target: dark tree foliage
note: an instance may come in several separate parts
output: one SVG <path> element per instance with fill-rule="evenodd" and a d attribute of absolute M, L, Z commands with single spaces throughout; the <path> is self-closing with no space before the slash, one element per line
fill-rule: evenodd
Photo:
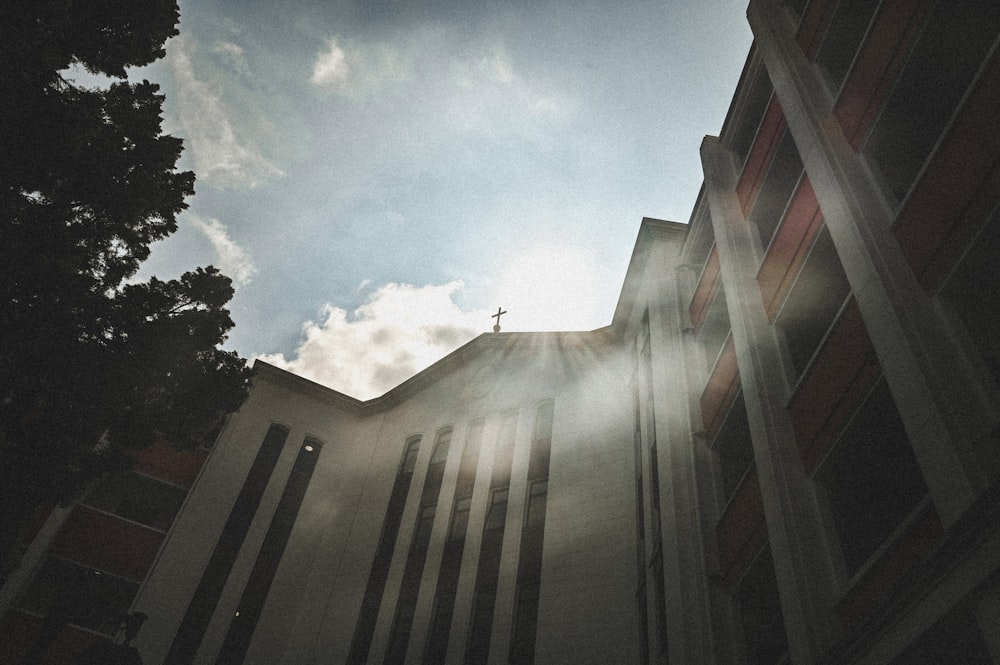
<path fill-rule="evenodd" d="M 147 64 L 163 56 L 165 39 L 177 33 L 178 9 L 175 0 L 8 0 L 0 4 L 0 294 L 0 579 L 6 554 L 26 516 L 36 506 L 71 499 L 94 477 L 126 464 L 123 452 L 163 438 L 179 446 L 197 446 L 245 398 L 248 373 L 244 360 L 218 348 L 233 324 L 225 307 L 233 292 L 230 280 L 210 266 L 169 281 L 128 282 L 149 253 L 150 243 L 170 235 L 194 185 L 194 173 L 176 170 L 183 142 L 161 132 L 161 96 L 155 83 L 127 81 L 125 68 Z M 107 86 L 87 87 L 75 84 L 67 70 L 71 65 L 109 78 Z"/>

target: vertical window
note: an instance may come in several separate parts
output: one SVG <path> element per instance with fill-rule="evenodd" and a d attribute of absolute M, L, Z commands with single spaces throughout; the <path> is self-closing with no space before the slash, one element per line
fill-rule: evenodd
<path fill-rule="evenodd" d="M 534 662 L 534 650 L 537 628 L 537 623 L 539 596 L 539 583 L 533 580 L 518 584 L 516 594 L 510 651 L 508 662 L 512 665 L 529 665 Z"/>
<path fill-rule="evenodd" d="M 400 664 L 404 662 L 415 610 L 415 605 L 408 600 L 399 604 L 399 609 L 393 623 L 387 644 L 385 660 L 386 664 Z"/>
<path fill-rule="evenodd" d="M 288 434 L 288 429 L 279 425 L 272 425 L 268 431 L 251 466 L 220 535 L 199 583 L 193 595 L 164 662 L 167 665 L 187 665 L 191 663 L 201 643 L 209 621 L 215 610 L 233 564 L 242 546 Z"/>
<path fill-rule="evenodd" d="M 548 484 L 547 480 L 540 480 L 531 484 L 529 491 L 529 496 L 526 523 L 527 526 L 536 527 L 544 526 L 545 519 Z"/>
<path fill-rule="evenodd" d="M 463 497 L 456 500 L 455 508 L 451 526 L 449 533 L 449 541 L 464 541 L 467 533 L 468 524 L 471 501 L 471 497 Z"/>
<path fill-rule="evenodd" d="M 470 425 L 468 434 L 463 452 L 463 457 L 467 457 L 478 458 L 480 450 L 484 424 L 482 420 L 478 420 Z"/>
<path fill-rule="evenodd" d="M 459 575 L 467 533 L 472 493 L 474 488 L 476 470 L 484 427 L 484 420 L 476 419 L 469 426 L 456 481 L 455 496 L 448 536 L 445 543 L 435 592 L 434 615 L 426 642 L 421 665 L 442 665 L 446 658 Z"/>
<path fill-rule="evenodd" d="M 403 665 L 410 638 L 414 609 L 416 605 L 421 580 L 432 535 L 436 508 L 439 498 L 452 432 L 450 427 L 438 431 L 420 498 L 420 507 L 412 541 L 406 560 L 396 605 L 396 615 L 390 632 L 391 636 L 383 665 Z"/>
<path fill-rule="evenodd" d="M 367 661 L 375 625 L 394 548 L 396 543 L 403 510 L 415 467 L 421 437 L 416 436 L 409 439 L 405 443 L 399 471 L 395 480 L 383 520 L 383 525 L 366 587 L 347 662 L 350 665 L 364 665 Z"/>
<path fill-rule="evenodd" d="M 452 434 L 452 430 L 448 429 L 439 434 L 433 451 L 430 464 L 443 464 L 447 459 Z"/>
<path fill-rule="evenodd" d="M 510 647 L 509 662 L 513 665 L 532 665 L 534 660 L 545 522 L 548 487 L 548 475 L 554 412 L 554 401 L 546 400 L 537 409 L 531 446 L 525 514 L 522 526 L 517 571 L 516 595 Z"/>
<path fill-rule="evenodd" d="M 467 650 L 465 662 L 471 665 L 476 665 L 487 662 L 489 653 L 489 647 L 491 640 L 491 632 L 495 601 L 495 588 L 481 589 L 475 596 L 473 604 L 472 617 L 469 630 L 469 636 L 470 642 Z"/>
<path fill-rule="evenodd" d="M 517 411 L 512 410 L 503 414 L 490 483 L 492 490 L 490 505 L 483 528 L 474 591 L 474 604 L 465 656 L 465 663 L 482 663 L 487 661 L 491 639 L 491 633 L 499 571 L 501 550 L 504 537 L 512 458 L 517 426 Z"/>
<path fill-rule="evenodd" d="M 244 659 L 279 564 L 283 555 L 317 462 L 322 443 L 312 438 L 306 438 L 301 447 L 260 549 L 238 605 L 238 610 L 233 617 L 216 661 L 216 665 L 240 665 Z"/>
<path fill-rule="evenodd" d="M 447 595 L 440 598 L 436 604 L 424 656 L 421 665 L 435 665 L 439 663 L 443 663 L 446 656 L 455 600 L 454 596 Z"/>
<path fill-rule="evenodd" d="M 414 472 L 421 439 L 418 436 L 407 441 L 401 466 L 401 473 L 410 474 Z"/>
<path fill-rule="evenodd" d="M 420 513 L 412 544 L 413 548 L 426 550 L 430 542 L 436 506 L 432 505 L 422 507 Z"/>
<path fill-rule="evenodd" d="M 501 488 L 493 491 L 489 510 L 485 522 L 485 526 L 486 530 L 495 530 L 504 528 L 506 516 L 509 492 L 507 488 Z"/>

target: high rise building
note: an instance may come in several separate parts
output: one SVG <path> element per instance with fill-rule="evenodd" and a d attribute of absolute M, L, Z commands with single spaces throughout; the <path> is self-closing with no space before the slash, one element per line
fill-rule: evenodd
<path fill-rule="evenodd" d="M 251 396 L 217 440 L 132 604 L 150 617 L 136 642 L 147 664 L 578 663 L 855 664 L 1000 663 L 1000 272 L 993 265 L 1000 249 L 1000 10 L 989 0 L 752 0 L 747 13 L 755 39 L 721 133 L 701 142 L 704 183 L 687 224 L 643 219 L 612 323 L 594 332 L 484 334 L 379 398 L 362 402 L 258 361 Z"/>

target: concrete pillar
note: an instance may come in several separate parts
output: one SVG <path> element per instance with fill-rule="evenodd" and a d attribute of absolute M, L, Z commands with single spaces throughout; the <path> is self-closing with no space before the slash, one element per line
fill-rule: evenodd
<path fill-rule="evenodd" d="M 680 285 L 677 280 L 680 246 L 684 238 L 679 234 L 673 237 L 666 236 L 647 275 L 650 331 L 659 469 L 663 560 L 666 594 L 669 654 L 671 662 L 716 663 L 708 582 L 709 568 L 703 535 L 702 513 L 698 498 L 698 441 L 692 428 L 690 405 L 682 396 L 689 395 L 685 351 L 686 302 L 681 303 Z"/>
<path fill-rule="evenodd" d="M 792 17 L 774 0 L 754 0 L 747 11 L 750 25 L 847 276 L 900 413 L 938 513 L 946 527 L 955 522 L 985 488 L 997 470 L 996 455 L 983 440 L 997 418 L 976 395 L 980 379 L 971 370 L 930 297 L 916 279 L 891 232 L 896 204 L 881 191 L 864 159 L 851 149 L 833 113 L 833 100 L 817 67 L 805 59 L 796 41 Z"/>
<path fill-rule="evenodd" d="M 767 317 L 756 278 L 758 263 L 753 230 L 743 217 L 736 194 L 737 169 L 734 156 L 714 137 L 705 137 L 701 147 L 706 192 L 709 203 L 748 416 L 770 540 L 792 661 L 800 665 L 816 662 L 840 632 L 833 609 L 840 587 L 831 552 L 829 534 L 821 516 L 814 485 L 802 466 L 790 418 L 786 410 L 789 389 L 779 340 Z"/>
<path fill-rule="evenodd" d="M 693 473 L 691 492 L 699 531 L 698 538 L 702 564 L 701 571 L 708 634 L 704 639 L 704 648 L 711 652 L 702 654 L 700 662 L 713 662 L 722 665 L 736 663 L 733 599 L 722 584 L 718 583 L 721 578 L 716 530 L 724 505 L 718 486 L 714 479 L 717 473 L 713 455 L 705 438 L 700 396 L 709 375 L 699 344 L 689 323 L 688 307 L 696 286 L 701 265 L 683 265 L 676 268 L 677 292 L 677 307 L 682 323 L 679 344 L 682 351 L 683 381 L 680 394 L 685 395 L 686 422 L 690 432 Z"/>

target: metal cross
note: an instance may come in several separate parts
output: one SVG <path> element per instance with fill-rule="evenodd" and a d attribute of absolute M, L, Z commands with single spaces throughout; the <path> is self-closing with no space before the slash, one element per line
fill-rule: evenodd
<path fill-rule="evenodd" d="M 498 307 L 498 311 L 496 314 L 491 316 L 491 318 L 495 318 L 497 321 L 495 325 L 493 326 L 493 330 L 495 333 L 500 331 L 500 327 L 499 323 L 500 319 L 500 316 L 507 313 L 506 311 L 502 310 L 502 308 Z"/>

